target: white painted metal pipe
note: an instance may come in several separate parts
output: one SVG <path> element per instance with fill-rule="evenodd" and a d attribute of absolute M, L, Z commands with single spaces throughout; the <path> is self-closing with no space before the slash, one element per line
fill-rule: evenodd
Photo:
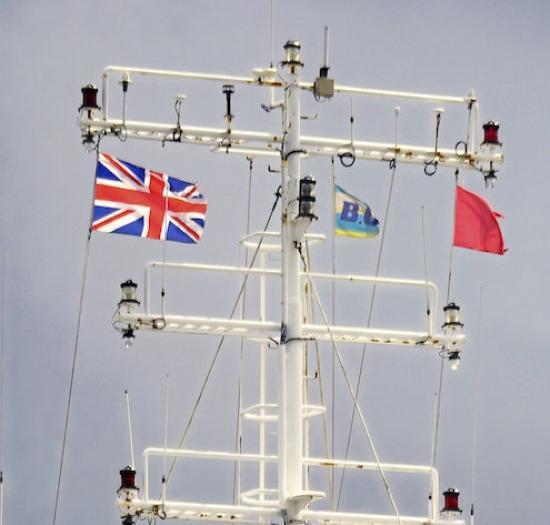
<path fill-rule="evenodd" d="M 348 282 L 360 282 L 381 285 L 397 285 L 409 287 L 418 287 L 428 290 L 430 311 L 428 318 L 430 335 L 435 334 L 435 325 L 437 313 L 439 308 L 438 301 L 438 291 L 436 286 L 433 282 L 420 280 L 380 277 L 351 274 L 342 275 L 314 272 L 310 274 L 313 279 Z M 225 274 L 231 273 L 244 274 L 256 274 L 262 276 L 280 276 L 282 271 L 274 269 L 267 269 L 262 264 L 260 268 L 252 268 L 223 265 L 216 265 L 192 263 L 175 263 L 158 261 L 148 262 L 145 268 L 144 307 L 146 314 L 150 314 L 150 302 L 151 270 L 164 268 L 186 270 L 221 272 Z M 307 275 L 303 272 L 299 272 L 303 278 Z"/>
<path fill-rule="evenodd" d="M 300 58 L 300 45 L 296 42 L 288 42 L 285 47 L 286 51 L 285 69 L 288 79 L 285 87 L 284 114 L 283 153 L 281 167 L 283 203 L 281 208 L 282 256 L 282 339 L 280 347 L 280 373 L 282 380 L 279 391 L 279 442 L 282 452 L 279 465 L 283 473 L 280 480 L 280 506 L 292 514 L 292 509 L 288 500 L 303 492 L 302 466 L 303 428 L 302 404 L 303 400 L 303 364 L 302 313 L 300 266 L 301 262 L 300 255 L 296 247 L 296 242 L 301 242 L 297 235 L 297 228 L 294 220 L 298 215 L 298 202 L 300 178 L 301 123 Z"/>

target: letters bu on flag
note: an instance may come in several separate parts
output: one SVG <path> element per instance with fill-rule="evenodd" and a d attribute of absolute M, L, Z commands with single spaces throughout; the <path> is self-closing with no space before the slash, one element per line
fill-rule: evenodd
<path fill-rule="evenodd" d="M 96 176 L 95 197 L 92 224 L 92 231 L 124 234 L 153 239 L 163 239 L 186 243 L 195 243 L 199 241 L 204 228 L 207 203 L 194 184 L 179 180 L 162 173 L 136 166 L 128 162 L 117 159 L 106 153 L 101 153 L 98 160 Z"/>
<path fill-rule="evenodd" d="M 377 235 L 380 230 L 380 225 L 378 219 L 373 215 L 369 206 L 357 198 L 348 193 L 336 184 L 334 192 L 336 218 L 335 216 L 335 232 L 337 235 L 348 236 L 359 238 L 371 238 Z"/>

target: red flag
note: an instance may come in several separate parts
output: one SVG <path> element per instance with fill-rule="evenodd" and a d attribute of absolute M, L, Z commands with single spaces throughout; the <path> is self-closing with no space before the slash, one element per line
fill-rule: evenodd
<path fill-rule="evenodd" d="M 497 219 L 503 216 L 499 213 L 494 211 L 486 200 L 458 185 L 456 187 L 454 246 L 501 255 L 505 253 L 503 237 Z"/>

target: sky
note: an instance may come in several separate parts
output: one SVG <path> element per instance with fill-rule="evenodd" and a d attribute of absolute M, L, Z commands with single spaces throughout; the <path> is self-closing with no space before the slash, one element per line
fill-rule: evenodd
<path fill-rule="evenodd" d="M 544 169 L 548 134 L 547 60 L 550 8 L 545 1 L 512 2 L 421 0 L 414 2 L 273 0 L 274 61 L 282 59 L 282 46 L 289 38 L 302 41 L 303 79 L 313 81 L 321 64 L 323 26 L 331 27 L 330 71 L 338 84 L 465 96 L 474 87 L 480 103 L 481 121 L 498 120 L 505 159 L 496 188 L 486 192 L 480 174 L 462 171 L 461 183 L 488 199 L 504 216 L 502 226 L 508 251 L 503 257 L 456 249 L 454 253 L 451 298 L 460 305 L 468 338 L 459 372 L 445 371 L 437 464 L 442 487 L 459 486 L 464 510 L 475 500 L 477 523 L 535 523 L 546 510 L 550 437 L 547 327 L 550 183 Z M 103 67 L 110 64 L 244 75 L 269 64 L 271 51 L 268 0 L 143 1 L 49 2 L 4 0 L 0 6 L 1 89 L 0 165 L 2 301 L 2 429 L 0 433 L 0 466 L 4 474 L 4 523 L 52 522 L 83 273 L 96 157 L 82 149 L 77 119 L 81 85 L 100 82 Z M 124 389 L 130 392 L 136 452 L 164 442 L 166 375 L 170 377 L 167 445 L 176 447 L 218 341 L 211 337 L 140 333 L 129 351 L 110 325 L 120 294 L 120 283 L 132 277 L 143 291 L 143 268 L 148 261 L 163 259 L 163 243 L 124 236 L 93 234 L 91 241 L 57 523 L 117 523 L 118 470 L 130 462 Z M 120 158 L 198 183 L 210 203 L 204 238 L 195 246 L 168 243 L 166 260 L 240 265 L 244 257 L 238 243 L 246 228 L 249 164 L 241 157 L 210 152 L 207 148 L 106 138 L 101 149 Z M 423 349 L 368 347 L 364 380 L 359 396 L 383 462 L 430 463 L 434 395 L 439 367 L 438 354 Z M 425 177 L 421 166 L 398 166 L 381 265 L 381 275 L 424 279 L 421 207 L 424 211 L 428 276 L 445 296 L 452 225 L 454 171 L 441 167 L 434 177 Z M 243 373 L 242 401 L 245 406 L 257 401 L 257 345 L 244 344 L 242 368 L 238 341 L 225 344 L 189 436 L 188 447 L 233 450 L 239 371 Z M 225 108 L 220 85 L 133 79 L 128 100 L 129 119 L 174 122 L 174 95 L 185 92 L 184 123 L 222 128 Z M 432 145 L 434 133 L 434 104 L 354 98 L 355 138 L 389 143 L 393 136 L 393 106 L 400 105 L 399 134 L 405 144 Z M 168 311 L 201 315 L 228 315 L 240 283 L 228 276 L 200 277 L 172 272 L 166 277 Z M 171 497 L 230 502 L 232 492 L 232 470 L 188 462 L 177 467 Z M 351 168 L 335 167 L 338 184 L 369 202 L 378 217 L 383 216 L 390 174 L 386 163 L 358 162 Z M 320 105 L 304 93 L 303 112 L 318 118 L 302 122 L 304 134 L 349 137 L 349 96 Z M 380 292 L 374 305 L 373 325 L 389 327 L 422 323 L 423 297 Z M 378 477 L 356 472 L 345 481 L 342 509 L 391 512 Z M 233 103 L 236 128 L 279 132 L 279 116 L 259 109 L 264 96 L 258 89 L 237 87 Z M 373 275 L 381 237 L 370 241 L 336 240 L 336 271 Z M 279 181 L 260 157 L 253 162 L 251 229 L 263 229 Z M 318 219 L 311 231 L 330 236 L 330 160 L 309 157 L 301 167 L 317 179 Z M 335 319 L 342 324 L 365 323 L 371 289 L 338 288 Z M 401 514 L 425 512 L 426 479 L 390 477 Z M 341 375 L 336 375 L 336 455 L 344 455 L 351 404 Z M 441 142 L 448 148 L 466 137 L 466 111 L 448 106 L 442 121 Z M 312 270 L 331 271 L 329 241 L 312 250 Z M 354 429 L 350 458 L 373 459 L 360 427 Z M 362 347 L 342 346 L 347 368 L 355 379 Z M 280 293 L 275 284 L 269 286 L 268 318 L 279 321 Z M 330 389 L 330 346 L 320 346 L 325 395 Z M 257 452 L 257 432 L 248 422 L 243 431 L 246 451 Z M 321 424 L 312 424 L 312 452 L 322 455 Z M 270 353 L 269 395 L 275 403 L 275 350 Z M 251 317 L 258 303 L 255 283 L 247 303 Z M 321 286 L 321 298 L 330 311 L 330 288 Z M 254 471 L 244 471 L 243 486 L 253 487 Z M 120 98 L 114 97 L 113 112 L 120 114 Z M 311 483 L 320 485 L 324 478 L 318 472 Z"/>

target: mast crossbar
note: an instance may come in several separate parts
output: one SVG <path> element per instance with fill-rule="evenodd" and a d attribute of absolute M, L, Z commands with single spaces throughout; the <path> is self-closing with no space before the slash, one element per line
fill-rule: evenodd
<path fill-rule="evenodd" d="M 112 136 L 118 136 L 122 133 L 125 137 L 143 140 L 151 140 L 163 143 L 178 143 L 208 146 L 213 151 L 245 155 L 264 155 L 279 157 L 283 138 L 281 134 L 255 131 L 233 129 L 229 140 L 227 130 L 222 128 L 214 128 L 186 125 L 177 130 L 172 123 L 159 123 L 127 120 L 124 124 L 120 119 L 103 120 L 98 118 L 81 118 L 82 129 L 92 133 L 105 133 Z M 394 160 L 409 164 L 425 164 L 436 160 L 440 166 L 456 167 L 478 171 L 478 163 L 492 163 L 499 166 L 504 162 L 502 153 L 487 154 L 458 152 L 450 148 L 437 148 L 403 144 L 384 143 L 361 140 L 353 140 L 353 154 L 356 159 L 388 162 Z M 311 136 L 305 135 L 301 137 L 302 156 L 316 156 L 333 157 L 350 150 L 349 138 L 338 138 Z"/>

